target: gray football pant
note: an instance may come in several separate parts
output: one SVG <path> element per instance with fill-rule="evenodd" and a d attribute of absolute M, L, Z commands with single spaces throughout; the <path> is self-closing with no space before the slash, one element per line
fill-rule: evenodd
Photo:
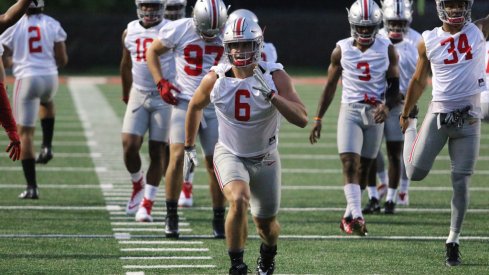
<path fill-rule="evenodd" d="M 480 119 L 472 118 L 467 119 L 460 129 L 454 126 L 450 127 L 443 125 L 438 129 L 437 114 L 433 114 L 430 107 L 418 134 L 415 128 L 407 128 L 405 135 L 404 151 L 403 154 L 407 175 L 410 180 L 419 181 L 423 179 L 427 176 L 433 165 L 435 159 L 447 142 L 451 163 L 451 177 L 453 190 L 453 194 L 451 206 L 451 230 L 455 232 L 460 232 L 462 223 L 465 215 L 468 204 L 468 186 L 478 157 L 480 144 Z"/>

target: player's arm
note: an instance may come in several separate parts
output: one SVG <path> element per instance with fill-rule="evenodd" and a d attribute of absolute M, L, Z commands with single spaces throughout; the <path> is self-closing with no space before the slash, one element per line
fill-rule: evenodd
<path fill-rule="evenodd" d="M 270 101 L 285 118 L 291 123 L 302 128 L 306 127 L 308 122 L 307 115 L 306 107 L 300 99 L 292 83 L 291 77 L 283 70 L 278 70 L 272 73 L 272 78 L 274 82 L 277 89 L 278 93 L 273 96 Z"/>
<path fill-rule="evenodd" d="M 4 83 L 5 77 L 5 71 L 2 63 L 0 59 L 0 123 L 4 128 L 9 138 L 10 142 L 6 149 L 6 152 L 10 152 L 9 157 L 14 161 L 19 159 L 21 150 L 20 139 L 17 133 L 17 129 L 15 119 L 14 119 Z"/>
<path fill-rule="evenodd" d="M 190 147 L 195 145 L 195 140 L 201 119 L 203 110 L 210 102 L 210 94 L 215 83 L 217 79 L 217 75 L 214 71 L 210 71 L 202 80 L 191 99 L 188 106 L 185 122 L 185 147 Z"/>
<path fill-rule="evenodd" d="M 68 61 L 68 56 L 66 48 L 66 45 L 64 41 L 59 41 L 61 42 L 55 42 L 54 45 L 54 55 L 57 67 L 60 68 L 61 68 L 67 65 Z"/>
<path fill-rule="evenodd" d="M 4 44 L 4 52 L 2 56 L 3 67 L 6 68 L 11 68 L 13 65 L 12 50 L 6 46 Z"/>
<path fill-rule="evenodd" d="M 338 45 L 333 51 L 331 57 L 331 62 L 328 68 L 327 80 L 326 85 L 320 98 L 318 105 L 313 127 L 311 131 L 309 139 L 312 144 L 316 143 L 320 136 L 322 125 L 321 120 L 325 113 L 329 107 L 334 97 L 337 88 L 337 84 L 341 76 L 342 71 L 341 64 L 341 49 Z"/>
<path fill-rule="evenodd" d="M 489 15 L 486 17 L 475 21 L 474 23 L 483 33 L 486 40 L 489 36 Z"/>
<path fill-rule="evenodd" d="M 159 56 L 160 56 L 170 50 L 170 49 L 165 46 L 159 39 L 155 39 L 147 50 L 146 52 L 147 64 L 150 72 L 155 82 L 155 83 L 159 83 L 164 77 L 161 70 L 161 66 Z"/>
<path fill-rule="evenodd" d="M 0 33 L 2 33 L 11 26 L 15 24 L 24 14 L 31 2 L 31 0 L 18 0 L 15 4 L 10 7 L 5 13 L 0 15 Z"/>
<path fill-rule="evenodd" d="M 129 50 L 125 47 L 125 45 L 124 41 L 127 35 L 127 29 L 123 32 L 122 37 L 122 55 L 120 65 L 120 74 L 122 82 L 122 101 L 126 103 L 127 104 L 133 79 L 132 78 L 132 63 Z"/>
<path fill-rule="evenodd" d="M 400 72 L 398 62 L 398 56 L 396 51 L 393 45 L 389 45 L 388 50 L 389 65 L 386 73 L 387 83 L 387 87 L 385 95 L 385 104 L 381 104 L 377 106 L 374 112 L 374 119 L 376 123 L 380 123 L 384 122 L 387 117 L 390 110 L 399 104 L 401 100 L 399 93 L 399 80 Z"/>
<path fill-rule="evenodd" d="M 421 96 L 426 86 L 427 80 L 429 76 L 430 68 L 430 62 L 427 57 L 426 48 L 424 41 L 421 41 L 418 46 L 418 55 L 419 53 L 416 69 L 414 74 L 409 84 L 408 89 L 406 93 L 405 104 L 403 110 L 401 114 L 400 121 L 401 127 L 403 132 L 405 131 L 408 125 L 408 117 L 411 110 L 417 102 Z"/>

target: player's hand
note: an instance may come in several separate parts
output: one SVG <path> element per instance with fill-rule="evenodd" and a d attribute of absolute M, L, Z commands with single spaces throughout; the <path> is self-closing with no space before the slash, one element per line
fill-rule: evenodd
<path fill-rule="evenodd" d="M 378 104 L 374 110 L 373 114 L 375 123 L 383 123 L 386 119 L 388 115 L 389 111 L 387 106 L 384 104 Z"/>
<path fill-rule="evenodd" d="M 400 120 L 400 125 L 402 133 L 404 134 L 409 125 L 409 118 L 405 116 L 404 117 L 401 113 Z"/>
<path fill-rule="evenodd" d="M 185 146 L 184 153 L 184 162 L 183 173 L 184 181 L 188 181 L 189 176 L 196 166 L 200 165 L 199 164 L 195 147 L 195 145 L 191 146 Z"/>
<path fill-rule="evenodd" d="M 321 131 L 322 127 L 322 123 L 321 120 L 317 120 L 313 122 L 315 123 L 314 124 L 312 130 L 311 130 L 309 139 L 311 144 L 317 143 L 317 142 L 320 138 Z"/>
<path fill-rule="evenodd" d="M 7 132 L 10 142 L 8 146 L 6 148 L 6 152 L 10 152 L 9 157 L 14 161 L 15 161 L 20 159 L 20 155 L 21 149 L 20 139 L 16 131 L 10 131 L 12 132 Z"/>
<path fill-rule="evenodd" d="M 178 99 L 173 95 L 172 90 L 173 90 L 178 93 L 180 93 L 180 91 L 178 88 L 168 81 L 164 79 L 161 79 L 158 83 L 157 85 L 160 95 L 163 100 L 169 104 L 173 105 L 177 105 L 178 101 Z"/>
<path fill-rule="evenodd" d="M 122 96 L 121 99 L 126 105 L 128 104 L 129 96 Z"/>
<path fill-rule="evenodd" d="M 263 74 L 261 70 L 258 66 L 256 66 L 253 71 L 254 72 L 253 76 L 255 79 L 259 84 L 259 86 L 255 87 L 254 85 L 253 88 L 259 91 L 260 91 L 267 101 L 271 101 L 275 94 L 275 91 L 274 91 L 269 87 L 264 78 Z"/>

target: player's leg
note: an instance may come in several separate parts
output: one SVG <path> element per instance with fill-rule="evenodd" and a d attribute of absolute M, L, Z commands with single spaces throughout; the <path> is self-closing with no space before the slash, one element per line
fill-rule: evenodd
<path fill-rule="evenodd" d="M 387 193 L 388 185 L 388 172 L 385 166 L 384 156 L 382 152 L 382 149 L 379 149 L 379 154 L 377 155 L 376 162 L 373 166 L 374 168 L 375 166 L 375 172 L 376 176 L 379 180 L 379 184 L 374 186 L 377 188 L 374 192 L 372 188 L 372 194 L 378 193 L 377 194 L 379 195 L 375 196 L 379 199 L 379 201 L 383 199 Z M 372 181 L 369 181 L 369 187 L 371 186 L 373 187 L 373 183 L 376 183 L 376 178 L 373 178 Z M 370 187 L 368 191 L 370 192 Z M 370 193 L 369 194 L 369 198 L 370 197 Z"/>
<path fill-rule="evenodd" d="M 403 157 L 401 157 L 401 176 L 399 190 L 396 204 L 405 206 L 409 205 L 409 189 L 410 181 L 407 176 Z"/>
<path fill-rule="evenodd" d="M 450 138 L 448 143 L 452 169 L 451 179 L 452 181 L 453 195 L 451 203 L 451 217 L 450 232 L 446 241 L 447 251 L 447 255 L 446 264 L 450 266 L 457 265 L 461 263 L 458 253 L 459 238 L 462 226 L 469 202 L 469 186 L 472 173 L 473 174 L 476 162 L 479 154 L 480 142 L 480 121 L 477 119 L 470 119 L 470 121 L 466 121 L 462 128 L 449 127 Z"/>
<path fill-rule="evenodd" d="M 218 123 L 214 108 L 208 108 L 210 107 L 204 109 L 204 114 L 199 132 L 200 141 L 205 158 L 206 168 L 209 180 L 209 187 L 212 201 L 213 215 L 212 223 L 213 227 L 213 234 L 215 238 L 224 238 L 225 234 L 224 219 L 226 200 L 221 190 L 215 174 L 213 160 L 214 149 L 218 140 Z"/>
<path fill-rule="evenodd" d="M 215 148 L 214 158 L 215 170 L 219 183 L 225 196 L 229 203 L 229 210 L 225 222 L 226 241 L 231 262 L 230 272 L 246 272 L 248 266 L 243 262 L 245 245 L 248 233 L 248 221 L 247 216 L 250 199 L 250 189 L 249 185 L 250 179 L 248 171 L 240 158 L 237 157 L 218 144 Z"/>
<path fill-rule="evenodd" d="M 149 120 L 149 113 L 143 106 L 146 95 L 132 87 L 123 122 L 122 133 L 123 157 L 126 168 L 130 175 L 133 190 L 126 206 L 126 214 L 131 215 L 136 214 L 143 199 L 144 194 L 145 178 L 141 165 L 141 158 L 139 152 L 143 142 L 144 135 L 148 128 Z"/>
<path fill-rule="evenodd" d="M 45 83 L 45 89 L 41 97 L 41 103 L 39 111 L 39 116 L 41 124 L 42 134 L 42 143 L 41 150 L 35 163 L 45 164 L 50 161 L 53 157 L 52 148 L 52 142 L 54 133 L 55 117 L 55 110 L 54 97 L 58 90 L 58 76 L 43 76 L 42 78 Z"/>

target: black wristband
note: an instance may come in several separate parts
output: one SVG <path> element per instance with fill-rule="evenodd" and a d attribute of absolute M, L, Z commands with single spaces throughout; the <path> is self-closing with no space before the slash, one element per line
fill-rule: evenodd
<path fill-rule="evenodd" d="M 195 148 L 195 145 L 190 145 L 192 146 L 184 146 L 184 150 L 189 151 L 187 150 L 191 150 Z"/>

